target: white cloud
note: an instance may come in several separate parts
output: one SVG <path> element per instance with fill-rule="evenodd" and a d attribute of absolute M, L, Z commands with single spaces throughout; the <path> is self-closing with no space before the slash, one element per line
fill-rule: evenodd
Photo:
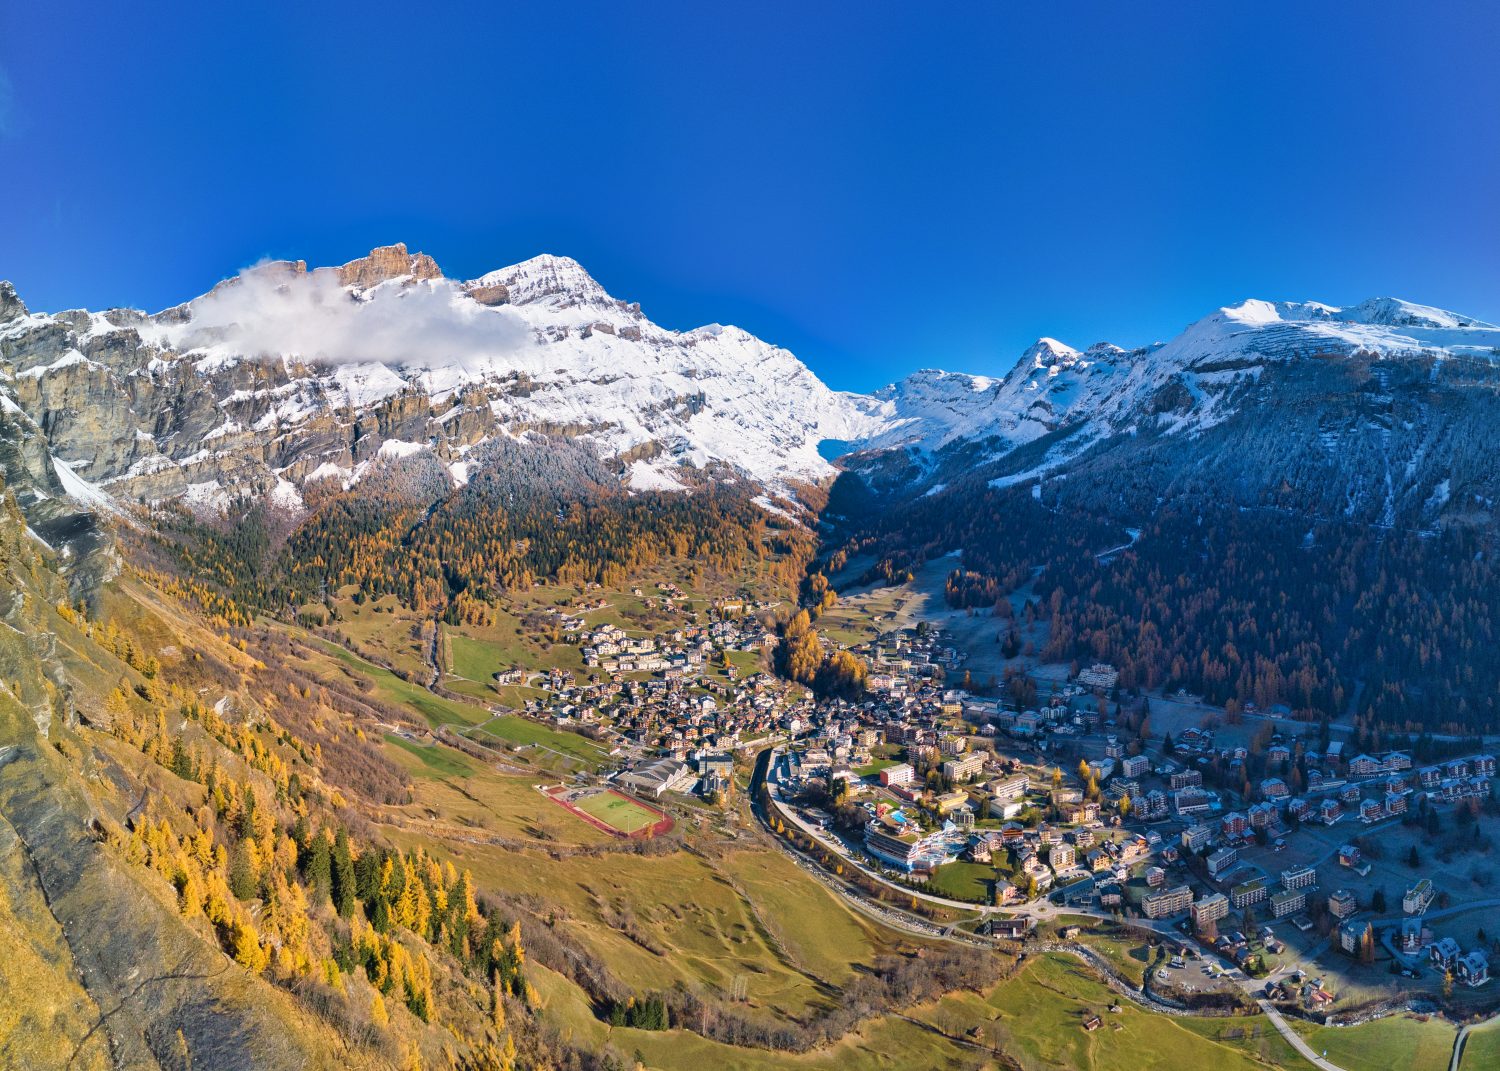
<path fill-rule="evenodd" d="M 419 281 L 407 286 L 395 281 L 371 289 L 357 300 L 342 286 L 333 268 L 294 275 L 278 264 L 263 264 L 241 272 L 239 276 L 192 303 L 192 321 L 165 329 L 169 340 L 178 350 L 212 347 L 247 356 L 296 356 L 303 359 L 342 362 L 374 361 L 390 365 L 466 364 L 517 353 L 530 344 L 530 328 L 510 310 L 483 306 L 465 296 L 450 279 Z"/>

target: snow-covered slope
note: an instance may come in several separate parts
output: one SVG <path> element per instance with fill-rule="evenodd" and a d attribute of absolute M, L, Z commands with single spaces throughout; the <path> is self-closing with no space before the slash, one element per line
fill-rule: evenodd
<path fill-rule="evenodd" d="M 1051 338 L 1043 338 L 1027 349 L 1011 372 L 1003 379 L 926 369 L 876 392 L 875 397 L 888 405 L 893 418 L 891 426 L 860 445 L 867 450 L 909 444 L 933 452 L 961 440 L 996 438 L 1006 447 L 1028 442 L 1056 428 L 1073 414 L 1095 410 L 1117 389 L 1126 370 L 1125 351 L 1104 342 L 1081 352 Z"/>
<path fill-rule="evenodd" d="M 1414 500 L 1452 510 L 1466 502 L 1459 451 L 1493 415 L 1500 329 L 1453 312 L 1385 297 L 1342 308 L 1311 302 L 1250 301 L 1216 310 L 1167 342 L 1129 350 L 1102 342 L 1081 350 L 1049 337 L 1038 340 L 1002 379 L 926 369 L 869 396 L 833 392 L 794 355 L 732 326 L 670 331 L 604 290 L 575 260 L 545 255 L 465 281 L 447 279 L 431 259 L 397 244 L 337 268 L 308 270 L 302 262 L 265 263 L 155 316 L 133 311 L 30 313 L 7 285 L 0 285 L 0 426 L 34 455 L 56 458 L 38 487 L 85 501 L 181 498 L 205 509 L 256 496 L 295 511 L 314 483 L 355 484 L 380 461 L 430 453 L 462 484 L 495 452 L 481 447 L 497 439 L 558 435 L 582 441 L 635 491 L 689 489 L 710 480 L 756 484 L 781 494 L 836 471 L 818 452 L 825 439 L 848 444 L 850 464 L 886 491 L 918 495 L 978 474 L 1000 485 L 1069 473 L 1129 456 L 1172 476 L 1257 458 L 1246 496 L 1258 495 L 1282 473 L 1304 470 L 1305 495 L 1320 505 L 1393 518 Z M 1215 457 L 1218 442 L 1233 442 L 1237 457 Z"/>
<path fill-rule="evenodd" d="M 925 370 L 876 393 L 893 414 L 891 426 L 864 443 L 865 452 L 849 460 L 878 486 L 907 489 L 955 485 L 962 474 L 984 473 L 996 486 L 1065 475 L 1073 484 L 1125 495 L 1133 483 L 1139 502 L 1159 502 L 1174 489 L 1217 480 L 1226 495 L 1234 485 L 1243 503 L 1293 499 L 1308 509 L 1362 516 L 1381 523 L 1427 523 L 1435 512 L 1468 508 L 1491 497 L 1497 436 L 1482 429 L 1500 424 L 1500 329 L 1469 317 L 1388 297 L 1349 307 L 1253 300 L 1217 310 L 1167 342 L 1129 351 L 1102 343 L 1081 352 L 1053 339 L 1039 339 L 1002 380 Z M 1467 501 L 1453 492 L 1461 484 L 1470 489 Z"/>
<path fill-rule="evenodd" d="M 1360 354 L 1388 359 L 1408 357 L 1500 359 L 1500 328 L 1452 312 L 1380 297 L 1346 309 L 1319 304 L 1253 300 L 1218 310 L 1193 324 L 1171 341 L 1129 351 L 1106 342 L 1080 351 L 1049 337 L 1032 344 L 1003 380 L 926 369 L 875 393 L 893 417 L 889 427 L 861 444 L 866 450 L 910 445 L 934 452 L 956 441 L 993 438 L 1000 453 L 1071 425 L 1092 425 L 1091 435 L 1109 434 L 1156 416 L 1174 431 L 1202 430 L 1228 415 L 1219 405 L 1232 387 L 1256 379 L 1266 363 Z"/>
<path fill-rule="evenodd" d="M 383 450 L 432 450 L 463 480 L 471 451 L 494 436 L 548 433 L 580 438 L 617 465 L 628 485 L 641 490 L 688 487 L 706 478 L 745 479 L 777 488 L 833 475 L 817 448 L 824 439 L 861 440 L 882 429 L 890 416 L 872 399 L 831 391 L 793 355 L 738 328 L 714 324 L 682 333 L 661 328 L 633 305 L 613 298 L 573 259 L 544 255 L 466 282 L 444 278 L 430 259 L 393 245 L 340 268 L 308 270 L 303 263 L 273 262 L 248 270 L 188 303 L 151 317 L 131 310 L 29 314 L 18 303 L 0 333 L 14 401 L 49 432 L 56 455 L 90 485 L 130 499 L 184 495 L 195 504 L 219 507 L 238 497 L 273 494 L 286 505 L 308 479 L 354 481 Z"/>

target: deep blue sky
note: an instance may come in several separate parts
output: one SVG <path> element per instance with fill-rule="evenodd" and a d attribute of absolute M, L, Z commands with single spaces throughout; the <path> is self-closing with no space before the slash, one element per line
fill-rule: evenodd
<path fill-rule="evenodd" d="M 574 255 L 608 288 L 669 327 L 731 321 L 794 350 L 834 386 L 869 389 L 921 365 L 1003 373 L 1036 335 L 1137 344 L 1168 336 L 1215 307 L 1250 296 L 1349 302 L 1388 293 L 1500 321 L 1500 17 L 1494 4 L 1270 3 L 650 4 L 348 4 L 139 4 L 54 1 L 0 9 L 0 271 L 34 308 L 172 305 L 265 255 L 336 264 L 394 240 L 431 252 L 449 275 L 466 278 L 544 251 Z"/>

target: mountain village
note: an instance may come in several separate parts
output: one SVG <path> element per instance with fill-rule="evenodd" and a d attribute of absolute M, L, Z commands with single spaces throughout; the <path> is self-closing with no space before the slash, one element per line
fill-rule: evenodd
<path fill-rule="evenodd" d="M 1229 988 L 1315 1012 L 1336 1006 L 1343 976 L 1363 1003 L 1380 987 L 1377 959 L 1392 992 L 1422 979 L 1450 994 L 1487 986 L 1494 941 L 1444 924 L 1500 902 L 1444 884 L 1454 864 L 1427 857 L 1439 830 L 1493 828 L 1496 758 L 1485 751 L 1417 761 L 1409 750 L 1352 754 L 1310 722 L 1302 731 L 1283 729 L 1286 711 L 1268 711 L 1258 730 L 1191 725 L 1159 735 L 1151 729 L 1150 699 L 1122 692 L 1110 665 L 1085 666 L 1027 706 L 950 685 L 963 676 L 964 655 L 941 629 L 922 623 L 849 648 L 870 666 L 865 692 L 857 698 L 818 697 L 769 672 L 778 637 L 755 617 L 772 607 L 734 597 L 653 636 L 559 610 L 556 623 L 579 649 L 588 675 L 511 666 L 496 672 L 496 685 L 536 682 L 548 692 L 526 704 L 526 714 L 607 742 L 614 763 L 600 783 L 659 807 L 694 810 L 724 804 L 746 789 L 758 795 L 763 820 L 852 901 L 884 888 L 892 904 L 863 904 L 923 929 L 922 908 L 959 909 L 965 920 L 943 930 L 961 941 L 1039 940 L 1049 920 L 1095 917 L 1144 928 L 1164 950 L 1148 986 L 1163 999 L 1202 1000 Z M 684 592 L 664 581 L 654 595 L 668 606 Z M 856 874 L 868 888 L 864 894 L 835 876 Z"/>

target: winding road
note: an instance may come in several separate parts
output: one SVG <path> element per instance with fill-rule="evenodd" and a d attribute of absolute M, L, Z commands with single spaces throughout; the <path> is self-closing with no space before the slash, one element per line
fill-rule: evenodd
<path fill-rule="evenodd" d="M 926 937 L 958 942 L 949 931 L 940 931 L 925 922 L 904 918 L 905 912 L 870 905 L 840 884 L 825 876 L 819 866 L 801 851 L 788 848 L 782 839 L 773 835 L 773 841 L 791 856 L 799 866 L 835 893 L 853 909 L 899 929 Z M 1256 998 L 1256 1003 L 1272 1025 L 1301 1056 L 1321 1071 L 1348 1071 L 1313 1050 L 1269 1001 Z M 934 896 L 899 886 L 862 866 L 859 862 L 841 853 L 841 859 L 859 867 L 865 874 L 898 891 L 943 906 L 969 911 L 988 911 L 984 906 Z M 1045 899 L 1023 907 L 1020 913 L 1041 921 L 1063 913 L 1113 920 L 1113 916 L 1091 907 L 1062 908 Z M 766 749 L 758 757 L 750 788 L 751 808 L 765 829 L 774 833 L 759 800 L 758 790 L 774 757 L 774 749 Z M 1180 943 L 1183 937 L 1167 921 L 1142 919 L 1132 921 L 1132 925 L 1155 932 Z M 1221 960 L 1225 976 L 1253 995 L 1256 982 L 1233 965 Z M 1150 997 L 1132 992 L 1126 995 L 1149 1006 Z M 821 843 L 814 832 L 798 821 L 800 831 Z M 1456 1045 L 1453 1071 L 1457 1071 L 1458 1049 Z M 787 815 L 796 823 L 798 819 L 788 810 Z"/>
<path fill-rule="evenodd" d="M 1293 1029 L 1269 1001 L 1261 1000 L 1256 1002 L 1269 1020 L 1298 1053 L 1315 1066 L 1325 1071 L 1346 1071 L 1344 1069 L 1321 1056 Z"/>

